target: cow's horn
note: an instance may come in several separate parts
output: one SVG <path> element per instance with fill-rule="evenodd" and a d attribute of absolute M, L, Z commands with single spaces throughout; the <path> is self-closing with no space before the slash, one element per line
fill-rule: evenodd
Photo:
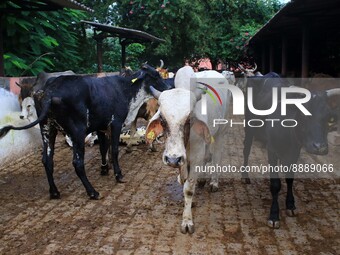
<path fill-rule="evenodd" d="M 152 86 L 150 86 L 150 89 L 153 96 L 157 99 L 158 99 L 161 94 L 161 92 L 156 89 Z"/>
<path fill-rule="evenodd" d="M 163 60 L 161 58 L 160 61 L 160 67 L 158 68 L 163 68 L 164 64 Z"/>
<path fill-rule="evenodd" d="M 326 91 L 327 95 L 327 96 L 331 97 L 330 96 L 340 95 L 340 88 L 333 88 L 335 89 L 330 89 Z"/>
<path fill-rule="evenodd" d="M 21 89 L 21 84 L 20 84 L 17 82 L 15 82 L 17 86 L 19 86 Z"/>
<path fill-rule="evenodd" d="M 238 68 L 239 67 L 241 71 L 246 71 L 246 69 L 240 64 L 238 64 Z"/>
<path fill-rule="evenodd" d="M 255 67 L 252 69 L 244 69 L 248 72 L 255 72 L 256 68 L 257 70 L 257 65 L 255 62 Z"/>
<path fill-rule="evenodd" d="M 255 64 L 254 71 L 257 70 L 257 65 L 258 64 L 254 63 Z"/>

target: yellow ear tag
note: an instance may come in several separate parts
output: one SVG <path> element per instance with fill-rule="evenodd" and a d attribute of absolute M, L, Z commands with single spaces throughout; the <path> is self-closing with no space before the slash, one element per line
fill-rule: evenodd
<path fill-rule="evenodd" d="M 152 129 L 147 135 L 147 139 L 150 140 L 155 140 L 155 133 Z"/>
<path fill-rule="evenodd" d="M 133 83 L 137 81 L 137 78 L 131 80 L 132 82 Z"/>
<path fill-rule="evenodd" d="M 215 140 L 213 136 L 211 136 L 211 144 L 215 142 Z"/>

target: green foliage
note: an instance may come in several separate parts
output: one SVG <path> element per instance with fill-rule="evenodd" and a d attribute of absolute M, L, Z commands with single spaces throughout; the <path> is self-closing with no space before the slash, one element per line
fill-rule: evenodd
<path fill-rule="evenodd" d="M 2 22 L 5 29 L 4 51 L 5 63 L 5 73 L 10 76 L 32 75 L 36 75 L 41 71 L 74 69 L 73 67 L 77 66 L 81 58 L 78 53 L 78 34 L 80 34 L 80 29 L 79 20 L 85 17 L 82 11 L 68 10 L 63 11 L 47 12 L 32 12 L 26 11 L 11 13 L 2 16 Z M 6 4 L 12 4 L 8 0 Z"/>
<path fill-rule="evenodd" d="M 4 33 L 5 73 L 10 76 L 29 75 L 35 75 L 41 71 L 58 71 L 70 69 L 79 73 L 92 73 L 97 71 L 96 43 L 93 39 L 93 29 L 80 23 L 82 19 L 142 30 L 165 40 L 165 43 L 154 43 L 132 44 L 127 47 L 127 64 L 134 69 L 138 69 L 141 63 L 147 61 L 151 64 L 155 65 L 159 64 L 159 59 L 163 59 L 169 68 L 182 65 L 185 59 L 194 60 L 203 57 L 209 57 L 214 64 L 218 59 L 231 60 L 238 60 L 243 58 L 248 54 L 247 45 L 249 40 L 263 24 L 269 20 L 280 7 L 280 0 L 274 0 L 142 0 L 80 0 L 80 2 L 96 11 L 92 13 L 66 9 L 61 11 L 49 12 L 17 12 L 4 14 L 1 21 L 5 29 Z M 117 38 L 109 38 L 104 40 L 104 52 L 103 57 L 104 71 L 119 71 L 121 66 L 121 47 Z M 0 6 L 7 5 L 16 7 L 15 2 L 5 1 Z"/>
<path fill-rule="evenodd" d="M 247 48 L 247 42 L 265 22 L 267 22 L 280 7 L 279 0 L 207 0 L 201 1 L 169 0 L 118 0 L 115 9 L 120 15 L 117 22 L 122 26 L 143 30 L 166 40 L 166 42 L 156 45 L 147 45 L 145 53 L 150 56 L 155 60 L 161 58 L 171 65 L 178 65 L 182 64 L 184 59 L 195 59 L 207 56 L 211 58 L 216 63 L 218 59 L 232 59 L 237 60 L 245 56 Z"/>

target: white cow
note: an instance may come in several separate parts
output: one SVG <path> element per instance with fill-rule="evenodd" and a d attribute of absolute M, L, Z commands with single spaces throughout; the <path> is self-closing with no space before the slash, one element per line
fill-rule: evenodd
<path fill-rule="evenodd" d="M 165 91 L 161 93 L 157 91 L 153 90 L 154 97 L 158 98 L 159 106 L 159 110 L 150 121 L 146 133 L 146 138 L 147 142 L 151 142 L 163 133 L 166 138 L 163 159 L 164 164 L 168 165 L 175 168 L 179 168 L 179 181 L 184 185 L 183 190 L 185 203 L 181 228 L 181 233 L 194 233 L 194 226 L 191 209 L 193 195 L 195 190 L 195 186 L 200 174 L 194 171 L 195 166 L 204 166 L 208 163 L 214 165 L 221 164 L 222 150 L 226 132 L 226 125 L 212 126 L 213 119 L 219 119 L 227 117 L 230 95 L 227 89 L 223 89 L 223 85 L 227 85 L 228 82 L 223 75 L 215 71 L 206 71 L 195 74 L 191 67 L 187 66 L 178 70 L 175 79 L 175 89 Z M 203 116 L 201 112 L 203 99 L 202 90 L 197 88 L 202 87 L 198 82 L 209 83 L 218 93 L 222 101 L 222 105 L 215 103 L 207 97 L 207 114 Z M 213 191 L 217 190 L 218 186 L 217 178 L 215 176 L 210 183 L 210 186 Z"/>
<path fill-rule="evenodd" d="M 229 84 L 234 85 L 236 84 L 236 79 L 234 73 L 235 72 L 224 70 L 226 71 L 222 71 L 222 75 L 228 80 Z"/>
<path fill-rule="evenodd" d="M 35 105 L 34 101 L 32 97 L 26 97 L 22 102 L 21 107 L 22 105 L 22 110 L 20 116 L 21 119 L 26 119 L 30 122 L 32 122 L 36 120 L 38 118 L 37 115 L 35 107 Z"/>
<path fill-rule="evenodd" d="M 38 118 L 37 115 L 34 100 L 32 97 L 26 97 L 22 102 L 21 107 L 22 105 L 22 110 L 20 114 L 20 118 L 26 120 L 26 118 L 29 122 L 33 122 Z M 87 135 L 87 136 L 85 139 L 85 143 L 89 145 L 89 146 L 93 146 L 96 140 L 98 139 L 96 134 L 91 133 Z M 71 138 L 67 135 L 65 135 L 65 139 L 67 144 L 71 147 L 73 146 L 73 144 Z"/>

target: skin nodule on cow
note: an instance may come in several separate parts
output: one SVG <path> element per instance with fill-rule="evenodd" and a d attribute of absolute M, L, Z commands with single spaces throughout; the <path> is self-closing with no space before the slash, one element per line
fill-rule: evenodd
<path fill-rule="evenodd" d="M 247 166 L 253 139 L 257 137 L 266 143 L 269 165 L 274 166 L 281 165 L 290 167 L 292 164 L 296 164 L 299 158 L 302 146 L 310 153 L 320 155 L 324 155 L 328 153 L 328 144 L 327 140 L 328 126 L 328 122 L 333 118 L 334 114 L 327 103 L 328 97 L 332 94 L 339 94 L 339 89 L 325 92 L 311 92 L 311 99 L 303 105 L 312 115 L 304 115 L 296 106 L 287 107 L 286 115 L 283 115 L 279 106 L 276 111 L 269 115 L 264 116 L 254 115 L 246 106 L 245 119 L 246 123 L 251 119 L 274 119 L 280 121 L 284 119 L 291 119 L 296 120 L 298 124 L 294 127 L 285 127 L 281 125 L 269 125 L 267 122 L 262 128 L 245 126 L 245 134 L 243 156 L 244 154 L 244 161 L 243 165 Z M 271 107 L 273 94 L 271 89 L 276 88 L 280 89 L 289 86 L 286 80 L 280 78 L 279 74 L 273 73 L 269 73 L 263 76 L 253 77 L 247 78 L 247 88 L 253 88 L 253 104 L 256 109 L 268 109 Z M 278 195 L 281 188 L 281 181 L 277 172 L 270 172 L 270 190 L 272 197 L 272 202 L 268 222 L 269 227 L 279 228 L 280 224 L 279 219 L 279 212 Z M 290 172 L 286 174 L 287 191 L 286 200 L 286 211 L 288 216 L 295 216 L 295 202 L 293 192 L 294 173 Z M 242 179 L 244 183 L 250 183 L 248 173 L 242 173 Z M 302 96 L 297 93 L 293 97 L 298 98 Z"/>
<path fill-rule="evenodd" d="M 122 126 L 128 115 L 129 111 L 137 109 L 147 100 L 146 95 L 151 92 L 149 88 L 151 85 L 162 91 L 168 89 L 168 87 L 155 69 L 147 65 L 143 65 L 140 71 L 131 77 L 111 76 L 99 78 L 92 77 L 70 76 L 61 76 L 47 82 L 43 89 L 34 94 L 35 104 L 39 119 L 23 127 L 19 127 L 7 126 L 0 129 L 0 137 L 6 135 L 9 130 L 20 130 L 32 127 L 39 123 L 43 140 L 43 160 L 50 188 L 50 198 L 59 198 L 60 194 L 54 182 L 53 173 L 53 158 L 55 141 L 58 130 L 61 130 L 71 137 L 73 144 L 73 165 L 78 176 L 82 182 L 90 198 L 95 199 L 99 198 L 99 193 L 95 190 L 87 178 L 84 165 L 85 141 L 86 135 L 97 130 L 102 161 L 102 165 L 107 165 L 106 156 L 109 144 L 103 131 L 109 130 L 112 161 L 115 177 L 118 182 L 122 182 L 123 176 L 118 161 L 118 152 L 119 138 Z"/>

